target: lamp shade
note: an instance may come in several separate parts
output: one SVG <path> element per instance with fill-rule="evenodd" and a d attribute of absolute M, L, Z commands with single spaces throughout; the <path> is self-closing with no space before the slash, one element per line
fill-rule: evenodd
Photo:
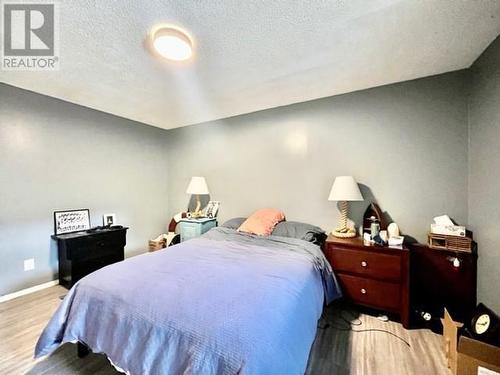
<path fill-rule="evenodd" d="M 204 177 L 192 177 L 190 182 L 186 191 L 187 194 L 191 194 L 204 195 L 209 194 L 209 192 L 207 184 Z"/>
<path fill-rule="evenodd" d="M 363 199 L 362 195 L 360 191 L 357 183 L 352 176 L 337 176 L 332 186 L 328 200 L 333 201 L 362 201 Z"/>

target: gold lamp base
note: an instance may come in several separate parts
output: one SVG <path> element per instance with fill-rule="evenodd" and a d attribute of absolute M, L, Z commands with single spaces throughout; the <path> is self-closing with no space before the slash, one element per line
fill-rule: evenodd
<path fill-rule="evenodd" d="M 196 195 L 196 199 L 197 203 L 194 212 L 191 212 L 191 218 L 199 218 L 203 217 L 203 211 L 201 211 L 201 204 L 200 200 L 199 195 Z"/>
<path fill-rule="evenodd" d="M 340 225 L 339 227 L 332 230 L 331 234 L 336 237 L 341 238 L 351 238 L 356 237 L 356 233 L 354 229 L 352 228 L 348 228 L 347 225 L 347 213 L 348 209 L 346 201 L 341 201 L 340 204 L 341 215 L 340 220 Z"/>
<path fill-rule="evenodd" d="M 356 237 L 356 233 L 353 229 L 349 228 L 344 228 L 348 231 L 342 232 L 344 231 L 339 231 L 336 229 L 331 232 L 332 235 L 339 238 L 351 238 Z"/>

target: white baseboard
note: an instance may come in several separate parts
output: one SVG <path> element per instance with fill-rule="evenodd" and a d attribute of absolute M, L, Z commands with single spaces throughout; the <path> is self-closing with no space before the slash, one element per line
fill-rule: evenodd
<path fill-rule="evenodd" d="M 0 303 L 8 301 L 13 299 L 19 297 L 45 289 L 59 284 L 59 280 L 55 280 L 41 284 L 9 294 L 0 296 Z"/>

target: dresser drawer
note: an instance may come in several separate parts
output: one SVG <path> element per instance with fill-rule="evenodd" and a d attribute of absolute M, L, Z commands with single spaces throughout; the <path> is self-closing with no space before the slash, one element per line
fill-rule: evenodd
<path fill-rule="evenodd" d="M 346 272 L 375 278 L 383 280 L 399 281 L 401 277 L 401 259 L 398 255 L 379 254 L 372 252 L 357 250 L 352 250 L 328 246 L 326 250 L 326 255 L 332 266 L 337 271 Z"/>
<path fill-rule="evenodd" d="M 205 233 L 216 226 L 216 219 L 206 219 L 198 221 L 194 220 L 188 220 L 179 222 L 181 242 L 187 241 L 188 240 L 199 236 Z"/>
<path fill-rule="evenodd" d="M 400 285 L 398 284 L 370 279 L 342 274 L 338 274 L 344 295 L 356 303 L 376 308 L 386 309 L 392 311 L 397 311 L 400 307 L 401 300 L 400 291 Z"/>
<path fill-rule="evenodd" d="M 68 247 L 67 254 L 67 259 L 76 261 L 102 257 L 103 256 L 122 253 L 126 242 L 125 235 L 120 233 L 114 233 L 112 234 L 104 234 L 96 236 L 88 236 L 77 241 L 73 241 L 72 245 Z"/>
<path fill-rule="evenodd" d="M 181 228 L 181 242 L 183 242 L 201 235 L 201 225 L 197 225 L 189 223 L 182 223 Z"/>

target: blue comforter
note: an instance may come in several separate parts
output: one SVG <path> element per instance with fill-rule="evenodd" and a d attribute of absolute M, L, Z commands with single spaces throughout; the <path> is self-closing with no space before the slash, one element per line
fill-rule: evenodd
<path fill-rule="evenodd" d="M 35 358 L 49 354 L 64 342 L 85 342 L 94 352 L 105 353 L 115 366 L 131 374 L 303 374 L 306 368 L 308 357 L 324 302 L 329 302 L 340 294 L 328 263 L 317 246 L 300 240 L 272 236 L 265 238 L 242 234 L 226 228 L 216 228 L 201 237 L 157 252 L 134 257 L 99 270 L 79 281 L 70 291 L 41 335 L 35 350 Z"/>

